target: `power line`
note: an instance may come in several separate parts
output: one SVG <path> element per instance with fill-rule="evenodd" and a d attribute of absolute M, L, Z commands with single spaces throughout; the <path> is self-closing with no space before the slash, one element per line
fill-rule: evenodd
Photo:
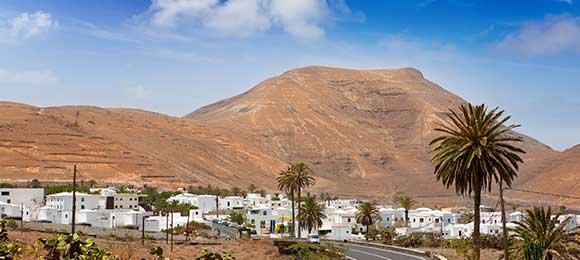
<path fill-rule="evenodd" d="M 571 195 L 563 194 L 559 194 L 543 192 L 534 191 L 522 189 L 512 188 L 505 188 L 506 190 L 510 190 L 528 193 L 544 195 L 556 197 L 560 197 L 572 199 L 576 199 L 580 200 L 580 197 L 575 196 Z"/>

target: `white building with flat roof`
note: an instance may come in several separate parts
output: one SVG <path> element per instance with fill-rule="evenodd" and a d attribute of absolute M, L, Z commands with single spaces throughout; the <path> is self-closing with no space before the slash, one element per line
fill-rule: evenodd
<path fill-rule="evenodd" d="M 20 205 L 22 204 L 27 207 L 41 207 L 44 203 L 44 188 L 0 188 L 0 202 L 9 204 Z"/>

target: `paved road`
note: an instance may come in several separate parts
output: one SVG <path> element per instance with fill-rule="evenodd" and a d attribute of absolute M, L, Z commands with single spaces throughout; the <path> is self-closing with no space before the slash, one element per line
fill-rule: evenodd
<path fill-rule="evenodd" d="M 365 246 L 361 245 L 351 244 L 341 244 L 349 249 L 346 254 L 347 259 L 352 260 L 424 260 L 428 258 L 426 258 L 407 254 L 395 251 L 388 250 L 384 249 Z"/>
<path fill-rule="evenodd" d="M 239 234 L 237 229 L 236 228 L 230 227 L 223 225 L 211 222 L 207 223 L 212 227 L 213 230 L 218 231 L 219 231 L 221 236 L 226 236 L 232 238 L 236 238 L 238 235 Z"/>

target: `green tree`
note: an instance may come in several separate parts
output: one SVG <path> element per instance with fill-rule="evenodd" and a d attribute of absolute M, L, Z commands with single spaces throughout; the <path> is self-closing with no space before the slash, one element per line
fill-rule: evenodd
<path fill-rule="evenodd" d="M 39 180 L 38 179 L 34 179 L 30 181 L 29 186 L 31 188 L 41 188 L 42 186 Z"/>
<path fill-rule="evenodd" d="M 254 193 L 255 192 L 257 188 L 254 184 L 250 184 L 248 188 L 248 192 L 250 193 Z"/>
<path fill-rule="evenodd" d="M 572 219 L 568 218 L 558 224 L 560 215 L 559 211 L 553 217 L 551 208 L 545 209 L 544 207 L 538 208 L 536 207 L 532 209 L 527 209 L 522 221 L 513 223 L 517 226 L 509 231 L 513 232 L 511 236 L 515 242 L 510 249 L 510 253 L 519 259 L 538 259 L 542 260 L 561 259 L 567 260 L 580 259 L 580 227 L 576 227 L 566 231 L 566 227 Z M 542 258 L 537 258 L 540 254 Z"/>
<path fill-rule="evenodd" d="M 465 224 L 470 223 L 474 221 L 474 215 L 473 211 L 468 211 L 464 213 L 463 213 L 459 219 L 459 222 L 463 224 Z"/>
<path fill-rule="evenodd" d="M 377 208 L 375 204 L 368 202 L 364 202 L 364 203 L 359 205 L 356 207 L 357 211 L 355 215 L 356 222 L 366 227 L 366 232 L 368 232 L 370 226 L 379 221 L 382 220 L 379 209 Z M 368 242 L 368 236 L 366 239 L 367 239 Z"/>
<path fill-rule="evenodd" d="M 283 171 L 278 178 L 278 183 L 279 188 L 282 188 L 287 191 L 291 190 L 297 195 L 297 199 L 300 204 L 301 198 L 301 194 L 302 190 L 316 183 L 316 181 L 312 175 L 313 173 L 309 166 L 302 162 L 300 162 L 289 166 L 286 171 Z M 301 235 L 301 231 L 302 230 L 298 229 L 298 237 L 302 236 Z M 300 205 L 298 208 L 298 214 L 300 214 Z"/>
<path fill-rule="evenodd" d="M 403 209 L 404 207 L 405 219 L 405 226 L 408 226 L 408 220 L 409 220 L 408 216 L 409 210 L 413 207 L 416 202 L 412 197 L 407 195 L 403 195 L 398 198 L 397 201 L 401 206 Z"/>
<path fill-rule="evenodd" d="M 469 104 L 466 106 L 461 104 L 459 113 L 452 110 L 448 114 L 451 124 L 440 124 L 435 130 L 443 134 L 431 141 L 429 145 L 436 145 L 433 151 L 432 161 L 435 166 L 434 172 L 437 179 L 448 188 L 454 184 L 456 192 L 460 195 L 473 195 L 474 203 L 474 230 L 472 235 L 474 251 L 473 253 L 476 260 L 480 260 L 480 215 L 481 193 L 486 191 L 491 192 L 492 182 L 498 182 L 503 181 L 507 187 L 511 187 L 512 181 L 517 175 L 519 164 L 523 162 L 520 156 L 524 151 L 511 143 L 521 142 L 523 138 L 510 134 L 510 131 L 520 125 L 503 126 L 511 117 L 502 117 L 504 111 L 498 111 L 498 108 L 488 111 L 485 105 L 474 106 Z"/>
<path fill-rule="evenodd" d="M 300 212 L 298 216 L 299 221 L 301 228 L 307 228 L 309 235 L 313 229 L 316 229 L 322 226 L 323 220 L 326 216 L 324 212 L 325 208 L 324 204 L 317 203 L 315 197 L 308 196 L 300 206 Z"/>
<path fill-rule="evenodd" d="M 240 212 L 232 211 L 229 215 L 229 220 L 232 222 L 236 223 L 240 225 L 244 224 L 245 220 L 245 218 L 244 214 Z"/>
<path fill-rule="evenodd" d="M 278 188 L 280 190 L 288 193 L 288 196 L 291 201 L 292 213 L 292 224 L 290 230 L 292 234 L 292 237 L 294 237 L 296 228 L 295 225 L 295 198 L 294 194 L 295 190 L 294 181 L 292 174 L 291 168 L 290 165 L 287 169 L 280 172 L 278 178 L 277 176 Z"/>

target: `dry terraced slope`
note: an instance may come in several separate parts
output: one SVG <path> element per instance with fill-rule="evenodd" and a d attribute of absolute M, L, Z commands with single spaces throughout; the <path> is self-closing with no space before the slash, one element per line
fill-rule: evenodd
<path fill-rule="evenodd" d="M 41 108 L 6 102 L 0 104 L 0 178 L 6 180 L 27 180 L 33 178 L 44 180 L 65 180 L 70 178 L 70 170 L 73 163 L 79 163 L 82 177 L 110 182 L 178 186 L 205 184 L 245 187 L 252 183 L 268 189 L 275 189 L 275 177 L 287 162 L 305 161 L 313 167 L 319 183 L 313 190 L 352 196 L 369 197 L 388 200 L 396 193 L 411 193 L 420 197 L 453 194 L 437 183 L 432 173 L 427 144 L 437 134 L 433 132 L 434 125 L 445 118 L 444 112 L 463 103 L 462 99 L 427 80 L 416 69 L 382 70 L 355 70 L 321 67 L 307 67 L 290 71 L 264 81 L 245 93 L 199 109 L 181 119 L 139 110 L 121 109 L 105 109 L 94 107 L 67 107 Z M 560 172 L 569 163 L 578 163 L 579 152 L 559 153 L 528 137 L 524 137 L 527 163 L 517 183 L 531 189 L 541 185 L 547 191 L 557 189 L 554 185 L 542 185 L 547 169 Z M 568 182 L 570 192 L 580 195 L 576 184 Z M 450 197 L 438 197 L 434 203 L 445 204 Z M 561 168 L 552 169 L 553 161 L 561 162 Z M 74 124 L 76 111 L 79 111 L 78 125 Z M 522 196 L 516 192 L 507 194 L 516 198 Z"/>

